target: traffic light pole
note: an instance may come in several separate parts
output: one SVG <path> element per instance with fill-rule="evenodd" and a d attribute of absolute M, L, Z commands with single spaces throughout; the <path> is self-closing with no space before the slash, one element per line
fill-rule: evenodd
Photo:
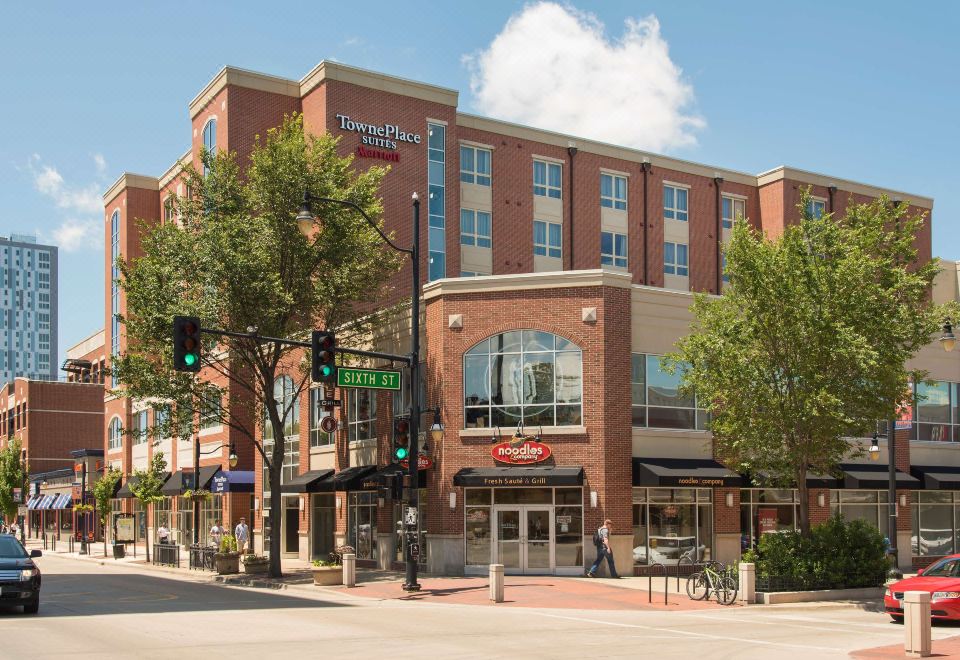
<path fill-rule="evenodd" d="M 420 399 L 420 363 L 419 359 L 420 347 L 420 221 L 419 216 L 420 200 L 415 196 L 413 202 L 413 240 L 411 253 L 412 266 L 411 317 L 410 390 L 410 453 L 408 463 L 408 469 L 410 484 L 408 507 L 409 514 L 404 517 L 407 544 L 405 581 L 402 588 L 406 591 L 419 591 L 421 587 L 417 580 L 418 574 L 419 546 L 419 474 L 419 430 L 421 418 Z"/>

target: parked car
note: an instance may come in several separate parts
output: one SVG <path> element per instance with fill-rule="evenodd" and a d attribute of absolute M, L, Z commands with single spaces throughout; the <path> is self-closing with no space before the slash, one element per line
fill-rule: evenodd
<path fill-rule="evenodd" d="M 934 620 L 960 620 L 960 553 L 941 559 L 925 569 L 921 569 L 916 577 L 907 578 L 890 584 L 884 594 L 885 611 L 897 622 L 903 621 L 903 596 L 906 591 L 922 591 L 931 593 L 931 613 Z"/>
<path fill-rule="evenodd" d="M 665 565 L 677 565 L 682 559 L 686 562 L 696 563 L 702 560 L 706 549 L 705 545 L 697 545 L 696 536 L 680 537 L 650 536 L 649 541 L 649 546 L 638 546 L 634 548 L 633 555 L 635 563 L 653 563 L 659 563 Z"/>
<path fill-rule="evenodd" d="M 38 613 L 41 583 L 41 574 L 33 559 L 42 555 L 41 550 L 33 550 L 28 553 L 22 544 L 12 536 L 0 534 L 0 606 L 22 606 L 25 614 L 33 614 Z"/>

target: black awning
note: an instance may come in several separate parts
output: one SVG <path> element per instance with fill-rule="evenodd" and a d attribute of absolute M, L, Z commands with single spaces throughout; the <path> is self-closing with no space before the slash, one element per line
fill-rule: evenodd
<path fill-rule="evenodd" d="M 183 470 L 179 470 L 172 474 L 161 489 L 161 494 L 167 496 L 178 496 L 183 490 Z"/>
<path fill-rule="evenodd" d="M 741 475 L 725 467 L 716 461 L 707 459 L 633 458 L 633 485 L 652 487 L 742 487 L 744 480 Z"/>
<path fill-rule="evenodd" d="M 130 498 L 134 497 L 133 493 L 130 489 L 130 485 L 136 485 L 140 479 L 138 477 L 131 475 L 124 484 L 117 492 L 116 497 L 121 498 Z"/>
<path fill-rule="evenodd" d="M 321 484 L 329 479 L 334 474 L 334 470 L 330 469 L 316 470 L 309 471 L 294 478 L 281 486 L 281 493 L 306 493 L 321 492 L 325 490 L 332 490 L 323 488 Z"/>
<path fill-rule="evenodd" d="M 535 467 L 518 466 L 514 467 L 501 467 L 463 468 L 454 475 L 453 483 L 457 486 L 468 487 L 542 487 L 583 486 L 584 476 L 582 467 L 555 467 L 549 466 Z"/>
<path fill-rule="evenodd" d="M 370 465 L 366 466 L 355 466 L 347 468 L 335 474 L 330 481 L 333 486 L 327 490 L 336 491 L 345 491 L 368 490 L 370 489 L 362 484 L 369 475 L 373 473 L 376 469 L 376 465 Z"/>
<path fill-rule="evenodd" d="M 778 486 L 777 482 L 771 479 L 769 474 L 764 472 L 754 472 L 752 473 L 743 475 L 744 483 L 744 487 L 748 487 L 755 486 L 765 488 L 779 488 L 783 487 L 796 488 L 795 481 L 793 480 Z M 806 481 L 808 488 L 820 488 L 835 489 L 839 488 L 843 485 L 840 480 L 828 474 L 824 474 L 809 472 L 808 471 Z"/>
<path fill-rule="evenodd" d="M 849 489 L 886 489 L 889 484 L 888 469 L 887 465 L 873 464 L 842 464 L 840 467 L 843 473 L 843 487 Z M 923 487 L 921 481 L 911 475 L 897 470 L 896 475 L 896 487 L 904 489 L 915 489 Z"/>
<path fill-rule="evenodd" d="M 921 481 L 924 488 L 935 490 L 960 490 L 960 466 L 911 466 L 911 475 L 915 477 Z"/>
<path fill-rule="evenodd" d="M 188 490 L 194 490 L 197 488 L 194 484 L 194 475 L 192 470 L 177 470 L 166 482 L 161 490 L 161 494 L 168 496 L 177 496 Z M 209 490 L 213 477 L 221 470 L 220 466 L 215 465 L 213 466 L 204 466 L 200 467 L 199 476 L 199 489 L 204 490 Z"/>

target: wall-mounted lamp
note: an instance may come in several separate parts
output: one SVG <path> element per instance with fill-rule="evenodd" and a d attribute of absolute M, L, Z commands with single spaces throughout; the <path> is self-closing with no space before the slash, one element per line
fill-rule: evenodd
<path fill-rule="evenodd" d="M 822 508 L 825 507 L 825 497 L 824 493 L 819 493 L 817 496 L 817 505 Z"/>
<path fill-rule="evenodd" d="M 734 506 L 734 497 L 733 493 L 729 492 L 725 496 L 725 501 L 726 507 L 731 508 Z"/>
<path fill-rule="evenodd" d="M 298 497 L 300 498 L 298 503 L 300 512 L 303 512 L 305 507 L 305 501 L 303 496 Z"/>
<path fill-rule="evenodd" d="M 448 493 L 449 499 L 449 508 L 455 511 L 456 507 L 457 496 L 456 491 L 452 491 Z"/>
<path fill-rule="evenodd" d="M 590 491 L 590 504 L 591 508 L 597 508 L 598 504 L 598 496 L 597 491 Z"/>
<path fill-rule="evenodd" d="M 430 428 L 430 436 L 434 444 L 439 444 L 443 438 L 444 428 L 441 421 L 440 414 L 440 407 L 434 409 L 434 415 L 433 422 Z"/>
<path fill-rule="evenodd" d="M 254 511 L 258 511 L 259 509 L 259 499 L 258 497 L 254 497 L 253 503 L 253 507 Z"/>
<path fill-rule="evenodd" d="M 383 495 L 382 494 L 378 494 L 377 501 L 378 508 L 382 508 L 383 507 L 385 503 L 385 499 Z"/>
<path fill-rule="evenodd" d="M 335 501 L 335 505 L 337 509 L 341 509 L 342 501 L 340 496 L 336 496 Z"/>
<path fill-rule="evenodd" d="M 901 494 L 899 498 L 901 508 L 902 507 L 906 507 L 907 505 L 907 495 L 905 494 Z"/>
<path fill-rule="evenodd" d="M 235 449 L 234 445 L 230 444 L 229 451 L 228 460 L 230 468 L 235 468 L 238 463 L 238 456 Z"/>

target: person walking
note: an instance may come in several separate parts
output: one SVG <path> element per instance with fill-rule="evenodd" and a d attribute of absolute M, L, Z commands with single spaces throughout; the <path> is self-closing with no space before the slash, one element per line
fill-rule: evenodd
<path fill-rule="evenodd" d="M 219 550 L 220 544 L 221 539 L 223 534 L 223 528 L 217 523 L 219 522 L 215 520 L 211 528 L 210 533 L 210 544 L 215 547 Z"/>
<path fill-rule="evenodd" d="M 610 533 L 612 529 L 612 520 L 606 519 L 603 525 L 598 529 L 594 535 L 594 540 L 597 550 L 597 555 L 596 560 L 586 575 L 591 578 L 595 578 L 597 570 L 599 569 L 603 559 L 606 558 L 611 579 L 620 579 L 616 569 L 610 541 Z"/>
<path fill-rule="evenodd" d="M 249 530 L 244 517 L 241 517 L 239 522 L 236 526 L 234 532 L 237 544 L 237 551 L 242 555 L 249 539 Z"/>
<path fill-rule="evenodd" d="M 165 523 L 161 523 L 161 524 L 157 531 L 158 538 L 159 544 L 167 544 L 169 541 L 170 532 Z"/>

